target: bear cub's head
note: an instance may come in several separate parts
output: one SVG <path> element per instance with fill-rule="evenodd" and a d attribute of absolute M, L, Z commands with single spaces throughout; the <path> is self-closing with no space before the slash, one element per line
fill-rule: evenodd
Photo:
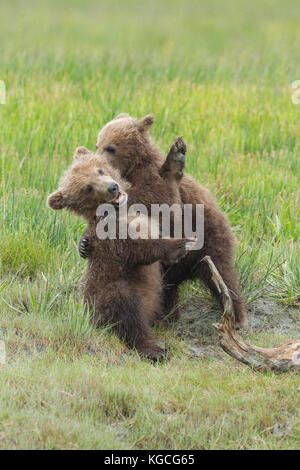
<path fill-rule="evenodd" d="M 105 159 L 96 156 L 84 147 L 78 147 L 74 156 L 74 161 L 61 180 L 58 190 L 51 194 L 48 198 L 48 206 L 56 211 L 65 208 L 73 211 L 88 220 L 92 219 L 96 216 L 96 212 L 99 205 L 106 203 L 111 203 L 118 208 L 127 201 L 127 195 L 126 191 L 129 187 L 129 184 L 121 179 L 119 172 L 111 167 Z"/>
<path fill-rule="evenodd" d="M 148 115 L 140 120 L 132 117 L 124 112 L 105 125 L 98 135 L 96 148 L 98 156 L 106 158 L 110 165 L 118 169 L 123 177 L 130 179 L 130 172 L 137 168 L 144 168 L 147 164 L 153 160 L 153 153 L 154 143 L 151 138 L 149 131 L 154 121 L 152 116 Z"/>

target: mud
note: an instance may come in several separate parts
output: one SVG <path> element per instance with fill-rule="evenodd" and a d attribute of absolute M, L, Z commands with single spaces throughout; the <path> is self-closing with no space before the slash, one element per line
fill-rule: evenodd
<path fill-rule="evenodd" d="M 192 357 L 198 358 L 203 356 L 219 358 L 224 354 L 219 346 L 216 332 L 212 324 L 221 321 L 221 310 L 213 301 L 200 299 L 189 299 L 189 303 L 182 307 L 182 316 L 175 328 L 178 335 L 188 340 L 188 348 Z M 247 340 L 247 335 L 261 333 L 271 333 L 280 335 L 286 337 L 286 341 L 300 338 L 300 308 L 290 307 L 270 299 L 258 299 L 248 306 L 248 327 L 240 331 L 241 336 Z"/>

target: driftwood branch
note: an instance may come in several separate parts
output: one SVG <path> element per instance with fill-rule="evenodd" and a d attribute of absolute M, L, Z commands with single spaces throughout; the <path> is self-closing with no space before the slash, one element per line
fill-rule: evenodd
<path fill-rule="evenodd" d="M 224 310 L 222 317 L 222 323 L 213 324 L 218 332 L 220 344 L 224 351 L 236 359 L 248 365 L 252 368 L 261 371 L 269 369 L 279 372 L 283 372 L 291 370 L 300 371 L 300 340 L 291 341 L 276 348 L 262 348 L 250 345 L 239 336 L 235 330 L 234 325 L 234 314 L 232 302 L 228 289 L 216 267 L 209 256 L 205 256 L 202 261 L 207 263 L 211 272 L 212 280 L 216 286 L 221 295 L 223 300 Z"/>

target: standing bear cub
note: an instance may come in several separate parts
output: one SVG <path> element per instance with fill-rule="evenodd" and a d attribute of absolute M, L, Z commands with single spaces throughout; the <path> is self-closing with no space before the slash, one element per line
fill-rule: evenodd
<path fill-rule="evenodd" d="M 88 233 L 94 248 L 88 262 L 88 266 L 83 281 L 85 300 L 91 309 L 93 322 L 97 326 L 109 324 L 119 336 L 130 347 L 135 347 L 141 355 L 154 360 L 163 359 L 165 352 L 154 340 L 151 330 L 151 324 L 162 317 L 161 306 L 161 269 L 159 261 L 170 263 L 185 255 L 189 242 L 184 239 L 135 239 L 129 238 L 125 239 L 111 238 L 102 239 L 97 237 L 97 227 L 99 220 L 97 209 L 101 204 L 109 203 L 113 205 L 117 213 L 120 205 L 126 201 L 126 196 L 130 194 L 130 185 L 121 178 L 119 172 L 111 167 L 104 159 L 100 159 L 83 147 L 79 147 L 76 152 L 73 163 L 60 182 L 59 189 L 48 197 L 48 206 L 55 210 L 66 208 L 85 218 L 88 223 Z M 139 217 L 139 223 L 148 227 L 148 218 Z M 130 217 L 126 223 L 130 223 Z"/>

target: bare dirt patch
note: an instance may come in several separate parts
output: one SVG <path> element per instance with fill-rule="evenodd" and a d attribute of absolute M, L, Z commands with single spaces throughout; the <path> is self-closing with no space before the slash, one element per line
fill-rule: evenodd
<path fill-rule="evenodd" d="M 218 358 L 223 357 L 223 352 L 219 346 L 216 332 L 212 324 L 221 320 L 221 309 L 212 301 L 205 299 L 191 299 L 189 303 L 182 308 L 182 316 L 175 328 L 179 336 L 188 340 L 189 344 L 189 349 L 193 357 L 201 357 L 205 356 Z M 246 329 L 241 330 L 241 334 L 244 338 L 250 333 L 274 333 L 286 336 L 287 340 L 292 339 L 296 339 L 300 337 L 300 308 L 286 306 L 271 299 L 258 299 L 248 306 L 248 318 L 249 324 Z"/>

